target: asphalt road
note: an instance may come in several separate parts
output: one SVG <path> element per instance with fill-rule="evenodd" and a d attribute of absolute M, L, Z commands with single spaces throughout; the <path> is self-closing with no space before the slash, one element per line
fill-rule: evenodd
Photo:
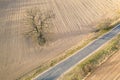
<path fill-rule="evenodd" d="M 85 58 L 91 54 L 107 42 L 114 37 L 119 34 L 120 30 L 120 24 L 114 28 L 109 32 L 97 39 L 90 44 L 88 45 L 84 48 L 79 51 L 79 52 L 72 56 L 60 63 L 56 65 L 47 71 L 40 75 L 35 78 L 35 80 L 56 80 L 58 78 L 65 72 L 71 68 L 76 64 L 78 63 Z"/>

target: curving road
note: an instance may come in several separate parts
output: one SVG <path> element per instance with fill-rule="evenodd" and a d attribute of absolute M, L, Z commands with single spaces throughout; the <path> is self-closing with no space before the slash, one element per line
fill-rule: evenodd
<path fill-rule="evenodd" d="M 120 30 L 120 24 L 114 28 L 109 32 L 97 39 L 90 44 L 88 45 L 84 48 L 78 52 L 67 59 L 61 62 L 45 72 L 35 78 L 35 80 L 56 80 L 58 78 L 65 72 L 71 68 L 78 63 L 91 54 L 103 45 L 114 37 L 119 34 Z"/>

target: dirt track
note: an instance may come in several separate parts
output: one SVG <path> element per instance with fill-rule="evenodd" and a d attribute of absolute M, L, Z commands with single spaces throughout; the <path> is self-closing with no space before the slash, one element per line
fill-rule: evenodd
<path fill-rule="evenodd" d="M 93 29 L 93 25 L 94 25 L 100 20 L 107 16 L 111 16 L 107 14 L 113 11 L 118 8 L 120 1 L 120 0 L 28 0 L 0 0 L 0 79 L 3 80 L 13 80 L 17 78 L 23 74 L 35 68 L 39 65 L 46 62 L 47 61 L 52 59 L 71 47 L 81 41 L 82 37 L 81 33 L 84 33 L 84 35 L 87 35 L 90 30 Z M 43 48 L 41 49 L 38 45 L 34 44 L 31 40 L 25 39 L 27 38 L 23 35 L 29 30 L 28 26 L 24 24 L 25 16 L 25 11 L 32 7 L 38 7 L 44 9 L 53 10 L 56 15 L 56 17 L 54 21 L 53 20 L 54 26 L 54 36 L 52 36 L 52 42 L 47 45 Z"/>
<path fill-rule="evenodd" d="M 95 71 L 95 72 L 90 75 L 86 80 L 120 80 L 120 51 L 115 54 L 103 64 L 96 70 Z"/>

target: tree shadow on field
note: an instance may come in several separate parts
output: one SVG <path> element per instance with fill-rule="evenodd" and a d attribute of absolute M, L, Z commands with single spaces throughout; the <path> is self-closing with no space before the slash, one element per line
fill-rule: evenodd
<path fill-rule="evenodd" d="M 67 32 L 61 33 L 63 32 L 59 33 L 61 32 L 49 35 L 49 36 L 53 35 L 52 36 L 51 38 L 48 38 L 52 41 L 56 41 L 60 39 L 65 39 L 74 37 L 81 36 L 87 34 L 88 34 L 92 31 L 83 31 L 85 32 L 78 30 L 76 30 L 71 32 Z"/>

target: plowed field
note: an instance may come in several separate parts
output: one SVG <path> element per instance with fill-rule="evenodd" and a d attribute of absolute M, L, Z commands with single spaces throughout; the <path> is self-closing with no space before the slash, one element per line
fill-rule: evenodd
<path fill-rule="evenodd" d="M 111 16 L 110 12 L 111 13 L 115 11 L 115 10 L 119 8 L 120 0 L 0 0 L 0 80 L 14 80 L 25 73 L 29 72 L 30 71 L 40 65 L 48 61 L 49 61 L 57 56 L 62 54 L 65 50 L 69 49 L 72 46 L 80 42 L 84 37 L 86 35 L 92 30 L 97 23 L 99 21 L 106 17 Z M 54 20 L 53 19 L 53 24 L 54 30 L 53 28 L 54 35 L 50 36 L 53 39 L 46 46 L 42 48 L 30 40 L 25 38 L 24 33 L 25 33 L 29 30 L 29 26 L 25 25 L 24 21 L 25 19 L 26 10 L 35 7 L 36 7 L 47 10 L 53 10 L 56 16 Z"/>

